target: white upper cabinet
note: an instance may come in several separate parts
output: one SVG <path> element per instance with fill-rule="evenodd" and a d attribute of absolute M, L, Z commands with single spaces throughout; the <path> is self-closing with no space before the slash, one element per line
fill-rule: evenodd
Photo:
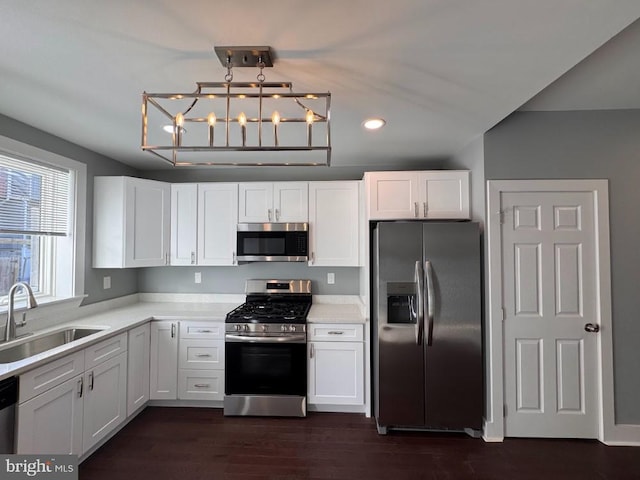
<path fill-rule="evenodd" d="M 359 266 L 359 181 L 323 181 L 321 182 L 309 182 L 309 223 L 310 232 L 309 236 L 310 244 L 309 249 L 310 255 L 309 266 Z"/>
<path fill-rule="evenodd" d="M 469 200 L 469 172 L 456 170 L 441 170 L 439 171 L 404 171 L 382 172 L 365 172 L 365 179 L 367 194 L 367 205 L 368 217 L 373 220 L 396 219 L 470 219 Z"/>
<path fill-rule="evenodd" d="M 162 182 L 129 177 L 94 177 L 94 232 L 93 267 L 98 268 L 120 268 L 168 265 L 170 240 L 170 185 Z"/>
<path fill-rule="evenodd" d="M 290 222 L 308 222 L 308 182 L 284 182 L 266 183 L 252 182 L 239 184 L 239 195 L 238 222 L 243 223 Z"/>
<path fill-rule="evenodd" d="M 207 183 L 198 185 L 197 224 L 197 261 L 198 265 L 236 265 L 236 242 L 238 207 L 238 185 L 234 183 Z"/>
<path fill-rule="evenodd" d="M 198 189 L 198 184 L 171 184 L 171 265 L 195 265 L 197 253 Z"/>

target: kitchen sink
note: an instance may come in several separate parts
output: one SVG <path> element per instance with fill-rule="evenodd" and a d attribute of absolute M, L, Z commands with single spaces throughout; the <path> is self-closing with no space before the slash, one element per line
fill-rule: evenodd
<path fill-rule="evenodd" d="M 104 328 L 67 328 L 67 329 L 37 336 L 23 343 L 18 344 L 5 349 L 0 349 L 0 363 L 9 363 L 18 361 L 35 355 L 88 336 L 104 330 Z"/>

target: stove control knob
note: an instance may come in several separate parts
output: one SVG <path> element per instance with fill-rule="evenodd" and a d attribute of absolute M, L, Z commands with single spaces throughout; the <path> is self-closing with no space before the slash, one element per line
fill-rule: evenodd
<path fill-rule="evenodd" d="M 296 330 L 296 326 L 294 325 L 290 325 L 289 327 L 289 331 L 291 332 L 295 332 Z"/>
<path fill-rule="evenodd" d="M 242 329 L 242 325 L 238 324 L 235 325 L 235 330 L 237 331 L 241 331 Z"/>
<path fill-rule="evenodd" d="M 281 325 L 281 330 L 282 332 L 286 332 L 288 329 L 287 330 L 287 325 Z"/>
<path fill-rule="evenodd" d="M 244 324 L 243 327 L 244 332 L 249 332 L 250 329 L 248 324 Z"/>
<path fill-rule="evenodd" d="M 265 332 L 268 330 L 268 326 L 265 324 L 264 323 L 261 327 L 262 331 Z"/>

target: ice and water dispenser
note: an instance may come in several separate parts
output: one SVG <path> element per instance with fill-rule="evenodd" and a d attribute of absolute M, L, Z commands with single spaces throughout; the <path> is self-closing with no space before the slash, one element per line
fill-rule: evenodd
<path fill-rule="evenodd" d="M 417 312 L 418 304 L 416 283 L 410 282 L 387 282 L 387 324 L 417 324 Z"/>

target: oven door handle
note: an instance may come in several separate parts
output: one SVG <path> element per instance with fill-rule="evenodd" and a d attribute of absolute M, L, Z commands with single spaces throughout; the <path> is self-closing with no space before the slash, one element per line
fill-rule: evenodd
<path fill-rule="evenodd" d="M 269 337 L 265 336 L 250 336 L 230 334 L 225 334 L 225 341 L 235 343 L 306 343 L 306 333 L 283 336 L 273 336 Z"/>

